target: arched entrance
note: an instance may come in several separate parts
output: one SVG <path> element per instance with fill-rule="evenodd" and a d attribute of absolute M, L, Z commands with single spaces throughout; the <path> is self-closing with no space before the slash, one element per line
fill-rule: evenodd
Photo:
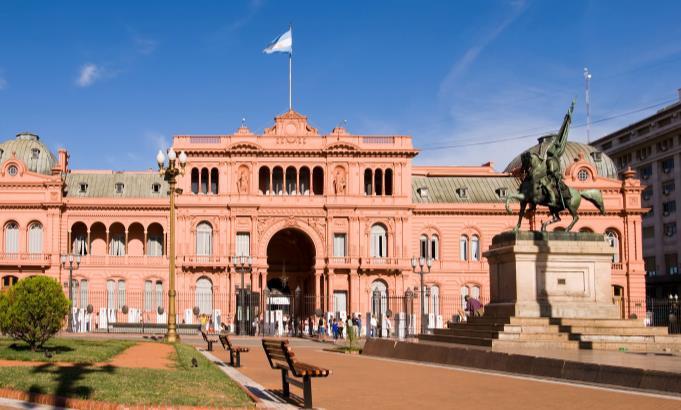
<path fill-rule="evenodd" d="M 269 291 L 269 296 L 265 302 L 267 334 L 286 335 L 284 334 L 297 335 L 302 329 L 302 324 L 304 319 L 314 314 L 316 294 L 314 270 L 316 253 L 313 240 L 303 231 L 293 228 L 286 228 L 277 232 L 270 240 L 267 246 L 267 261 L 268 265 L 267 284 Z"/>
<path fill-rule="evenodd" d="M 292 228 L 287 228 L 276 233 L 269 242 L 267 248 L 268 277 L 267 286 L 270 291 L 278 291 L 284 294 L 293 294 L 298 287 L 304 295 L 311 295 L 315 293 L 314 274 L 314 269 L 316 253 L 313 241 L 307 234 L 300 230 Z"/>

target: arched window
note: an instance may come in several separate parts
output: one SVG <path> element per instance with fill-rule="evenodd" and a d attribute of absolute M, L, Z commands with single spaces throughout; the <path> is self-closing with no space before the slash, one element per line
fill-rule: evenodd
<path fill-rule="evenodd" d="M 107 308 L 110 309 L 116 309 L 117 307 L 116 282 L 113 280 L 107 280 Z"/>
<path fill-rule="evenodd" d="M 212 256 L 212 226 L 207 222 L 202 222 L 197 225 L 196 234 L 196 256 Z"/>
<path fill-rule="evenodd" d="M 195 293 L 196 299 L 196 305 L 199 309 L 201 314 L 206 314 L 211 315 L 213 310 L 212 304 L 213 300 L 213 294 L 212 283 L 209 278 L 202 277 L 197 280 L 196 285 L 196 289 Z"/>
<path fill-rule="evenodd" d="M 383 258 L 387 257 L 387 230 L 383 225 L 379 224 L 374 224 L 371 229 L 371 257 L 376 258 Z"/>
<path fill-rule="evenodd" d="M 421 235 L 420 238 L 419 242 L 419 246 L 420 254 L 419 252 L 420 258 L 428 259 L 428 237 L 425 235 Z"/>
<path fill-rule="evenodd" d="M 19 249 L 19 228 L 17 222 L 10 222 L 5 225 L 4 232 L 4 250 L 6 254 L 14 254 L 18 253 Z"/>
<path fill-rule="evenodd" d="M 385 315 L 387 308 L 387 304 L 388 288 L 386 283 L 381 280 L 376 280 L 371 283 L 370 303 L 372 316 L 377 317 L 377 318 L 381 315 Z"/>
<path fill-rule="evenodd" d="M 191 192 L 194 194 L 198 194 L 199 190 L 199 171 L 196 167 L 191 170 Z"/>
<path fill-rule="evenodd" d="M 89 295 L 88 289 L 89 285 L 88 280 L 84 279 L 83 278 L 80 282 L 80 307 L 83 308 L 87 308 L 89 301 L 88 295 Z"/>
<path fill-rule="evenodd" d="M 278 166 L 273 169 L 272 179 L 274 195 L 279 195 L 283 194 L 283 169 Z"/>
<path fill-rule="evenodd" d="M 28 250 L 30 254 L 42 254 L 43 250 L 43 228 L 41 224 L 37 222 L 35 222 L 30 225 L 28 235 Z"/>
<path fill-rule="evenodd" d="M 218 194 L 219 188 L 219 173 L 217 168 L 212 168 L 211 171 L 210 183 L 211 185 L 211 193 L 214 194 Z"/>
<path fill-rule="evenodd" d="M 268 167 L 262 166 L 259 170 L 259 190 L 261 194 L 268 195 L 270 194 L 270 171 Z"/>
<path fill-rule="evenodd" d="M 378 195 L 382 195 L 383 193 L 383 173 L 382 169 L 376 169 L 374 175 L 374 186 L 375 194 Z"/>
<path fill-rule="evenodd" d="M 437 285 L 433 285 L 430 289 L 430 301 L 431 307 L 430 312 L 432 312 L 436 318 L 437 321 L 437 316 L 440 315 L 440 307 L 439 292 L 439 288 Z"/>
<path fill-rule="evenodd" d="M 310 172 L 309 168 L 304 166 L 300 169 L 299 176 L 299 184 L 300 182 L 299 192 L 304 195 L 309 195 L 310 191 Z"/>
<path fill-rule="evenodd" d="M 164 306 L 163 299 L 163 286 L 162 281 L 158 280 L 160 281 L 156 281 L 156 289 L 155 308 L 157 312 L 158 307 L 163 306 Z"/>
<path fill-rule="evenodd" d="M 144 312 L 148 312 L 152 311 L 153 307 L 153 283 L 151 280 L 147 280 L 144 284 Z"/>
<path fill-rule="evenodd" d="M 588 170 L 584 168 L 581 168 L 578 172 L 577 176 L 578 180 L 584 182 L 589 180 L 590 174 Z"/>
<path fill-rule="evenodd" d="M 468 237 L 465 235 L 461 235 L 460 238 L 460 260 L 465 261 L 469 260 L 468 259 Z"/>
<path fill-rule="evenodd" d="M 430 247 L 430 257 L 434 260 L 438 260 L 439 258 L 439 239 L 438 235 L 435 234 L 431 236 Z"/>
<path fill-rule="evenodd" d="M 12 275 L 2 276 L 2 282 L 0 288 L 6 288 L 12 286 L 18 282 L 18 278 Z"/>
<path fill-rule="evenodd" d="M 613 252 L 612 263 L 620 263 L 620 255 L 619 238 L 617 232 L 610 230 L 606 230 L 605 235 L 607 241 L 611 248 L 613 248 Z"/>
<path fill-rule="evenodd" d="M 324 195 L 324 173 L 322 168 L 317 166 L 313 170 L 313 195 Z"/>
<path fill-rule="evenodd" d="M 201 184 L 201 191 L 203 194 L 207 194 L 208 192 L 209 172 L 207 168 L 203 168 L 201 171 L 200 186 Z"/>
<path fill-rule="evenodd" d="M 297 171 L 295 167 L 289 166 L 286 170 L 285 176 L 286 190 L 287 195 L 295 195 L 297 190 Z"/>
<path fill-rule="evenodd" d="M 471 242 L 471 257 L 472 261 L 479 261 L 480 259 L 480 240 L 478 235 L 472 235 Z"/>
<path fill-rule="evenodd" d="M 386 169 L 385 172 L 385 182 L 384 187 L 385 195 L 393 195 L 393 173 L 392 169 Z"/>
<path fill-rule="evenodd" d="M 373 194 L 373 181 L 372 170 L 367 168 L 364 173 L 364 191 L 365 195 L 369 196 Z"/>
<path fill-rule="evenodd" d="M 124 280 L 119 280 L 118 283 L 118 309 L 121 309 L 125 304 L 126 306 L 126 284 Z"/>
<path fill-rule="evenodd" d="M 465 297 L 469 295 L 469 290 L 467 286 L 462 286 L 460 289 L 460 300 L 462 309 L 464 309 L 466 308 L 466 304 Z"/>
<path fill-rule="evenodd" d="M 479 286 L 475 285 L 474 284 L 471 288 L 471 294 L 470 292 L 471 297 L 472 297 L 478 300 L 480 299 L 481 290 Z"/>

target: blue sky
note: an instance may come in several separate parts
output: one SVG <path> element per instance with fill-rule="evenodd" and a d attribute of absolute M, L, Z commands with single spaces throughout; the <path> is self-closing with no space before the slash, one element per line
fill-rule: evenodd
<path fill-rule="evenodd" d="M 675 99 L 681 84 L 681 1 L 656 1 L 654 7 L 639 1 L 384 1 L 305 1 L 183 2 L 177 1 L 47 2 L 3 0 L 0 4 L 0 139 L 9 139 L 22 130 L 37 132 L 51 148 L 68 147 L 73 168 L 142 169 L 153 167 L 156 149 L 169 143 L 173 134 L 233 133 L 244 116 L 250 128 L 258 133 L 271 124 L 274 115 L 287 111 L 287 58 L 284 54 L 264 55 L 261 50 L 292 22 L 294 26 L 294 109 L 309 116 L 311 123 L 325 133 L 345 119 L 352 134 L 404 134 L 413 136 L 416 146 L 424 149 L 415 162 L 422 164 L 461 165 L 494 161 L 498 169 L 535 140 L 537 135 L 558 127 L 571 98 L 578 99 L 571 139 L 585 141 L 585 127 L 583 66 L 592 70 L 592 120 L 615 117 L 592 125 L 592 139 L 641 118 Z"/>

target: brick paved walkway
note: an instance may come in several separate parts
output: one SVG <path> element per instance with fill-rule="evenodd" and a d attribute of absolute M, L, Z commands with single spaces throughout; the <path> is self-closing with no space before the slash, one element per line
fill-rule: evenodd
<path fill-rule="evenodd" d="M 466 407 L 480 409 L 573 409 L 577 408 L 651 409 L 660 410 L 681 408 L 681 399 L 615 391 L 598 388 L 457 369 L 386 360 L 362 356 L 345 355 L 321 351 L 324 345 L 297 342 L 294 350 L 300 360 L 332 369 L 334 374 L 325 379 L 313 380 L 313 396 L 315 406 L 330 409 L 378 408 L 383 409 L 461 408 Z M 242 354 L 242 372 L 269 390 L 281 391 L 280 373 L 269 368 L 264 352 L 253 340 L 245 343 L 251 345 L 251 353 Z M 228 360 L 227 353 L 218 346 L 213 353 L 224 361 Z M 298 388 L 292 387 L 292 393 L 302 395 Z M 205 345 L 198 344 L 202 349 Z"/>

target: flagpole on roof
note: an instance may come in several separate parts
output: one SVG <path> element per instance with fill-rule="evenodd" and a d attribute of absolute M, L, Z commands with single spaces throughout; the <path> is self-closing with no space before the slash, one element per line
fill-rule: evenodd
<path fill-rule="evenodd" d="M 289 111 L 292 111 L 292 49 L 289 53 Z M 292 36 L 292 24 L 289 25 L 289 30 L 291 33 L 291 38 Z"/>

